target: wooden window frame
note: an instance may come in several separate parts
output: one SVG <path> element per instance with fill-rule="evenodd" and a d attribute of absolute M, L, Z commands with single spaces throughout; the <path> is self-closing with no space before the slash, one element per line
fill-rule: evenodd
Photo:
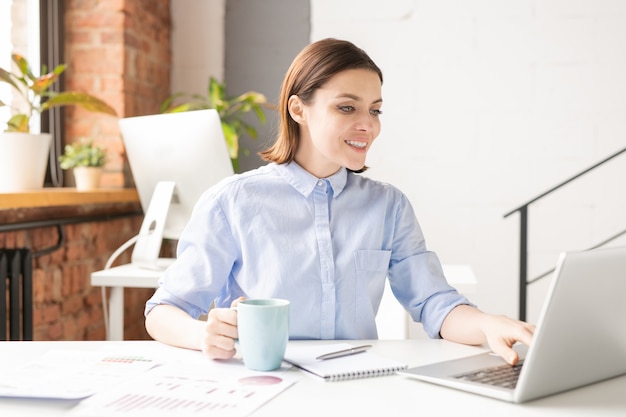
<path fill-rule="evenodd" d="M 64 0 L 39 0 L 40 49 L 40 59 L 41 65 L 49 70 L 63 63 L 65 49 L 64 18 L 66 8 Z M 53 108 L 41 114 L 41 132 L 52 133 L 52 143 L 49 156 L 49 161 L 44 185 L 48 187 L 63 187 L 63 171 L 60 167 L 58 159 L 63 150 L 65 133 L 63 118 L 63 108 Z M 52 86 L 52 90 L 58 92 L 63 91 L 65 83 L 63 74 L 57 83 Z"/>

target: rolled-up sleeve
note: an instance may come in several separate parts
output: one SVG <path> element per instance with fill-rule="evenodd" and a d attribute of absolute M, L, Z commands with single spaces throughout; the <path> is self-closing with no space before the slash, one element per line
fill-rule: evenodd
<path fill-rule="evenodd" d="M 195 208 L 190 220 L 184 230 L 178 243 L 176 260 L 164 273 L 159 282 L 159 287 L 147 302 L 144 313 L 146 316 L 157 304 L 167 304 L 176 306 L 195 318 L 207 313 L 211 305 L 221 294 L 225 287 L 237 255 L 237 250 L 234 244 L 228 223 L 225 218 L 219 204 L 213 193 L 205 193 L 201 198 Z"/>
<path fill-rule="evenodd" d="M 395 296 L 407 311 L 413 320 L 422 324 L 426 333 L 432 338 L 440 338 L 439 333 L 443 322 L 452 309 L 461 304 L 474 305 L 448 283 L 437 254 L 427 250 L 424 237 L 411 205 L 404 195 L 398 207 L 394 229 L 392 257 L 390 263 L 389 276 L 390 286 Z"/>

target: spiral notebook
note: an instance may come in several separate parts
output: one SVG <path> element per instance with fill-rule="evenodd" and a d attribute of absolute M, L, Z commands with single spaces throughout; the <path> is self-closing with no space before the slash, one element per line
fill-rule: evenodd
<path fill-rule="evenodd" d="M 329 382 L 362 378 L 382 376 L 393 374 L 397 371 L 406 369 L 407 365 L 392 359 L 368 351 L 332 359 L 322 360 L 316 358 L 320 355 L 354 347 L 347 343 L 341 343 L 318 345 L 295 344 L 289 343 L 285 355 L 285 360 L 293 365 Z"/>

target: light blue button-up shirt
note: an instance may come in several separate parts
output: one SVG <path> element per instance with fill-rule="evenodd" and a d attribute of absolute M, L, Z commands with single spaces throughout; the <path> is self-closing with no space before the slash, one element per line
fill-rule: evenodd
<path fill-rule="evenodd" d="M 166 271 L 157 290 L 146 306 L 146 315 L 156 304 L 173 304 L 194 317 L 206 314 L 212 303 L 217 307 L 229 307 L 232 301 L 241 296 L 248 298 L 283 298 L 290 301 L 290 339 L 377 339 L 375 319 L 387 277 L 393 293 L 415 321 L 422 323 L 427 334 L 437 338 L 445 316 L 458 304 L 472 304 L 447 283 L 436 254 L 427 250 L 424 238 L 410 202 L 396 187 L 341 169 L 330 178 L 318 179 L 294 163 L 279 165 L 273 163 L 226 179 L 210 189 L 199 199 L 191 218 L 178 243 L 176 260 Z"/>

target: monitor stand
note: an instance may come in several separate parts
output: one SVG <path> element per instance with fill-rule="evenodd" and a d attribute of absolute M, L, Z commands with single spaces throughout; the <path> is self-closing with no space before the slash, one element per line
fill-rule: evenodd
<path fill-rule="evenodd" d="M 131 263 L 140 267 L 153 270 L 163 270 L 173 262 L 173 258 L 159 258 L 162 243 L 165 224 L 175 188 L 175 182 L 171 181 L 162 181 L 157 184 L 153 193 L 133 249 L 131 257 Z"/>

